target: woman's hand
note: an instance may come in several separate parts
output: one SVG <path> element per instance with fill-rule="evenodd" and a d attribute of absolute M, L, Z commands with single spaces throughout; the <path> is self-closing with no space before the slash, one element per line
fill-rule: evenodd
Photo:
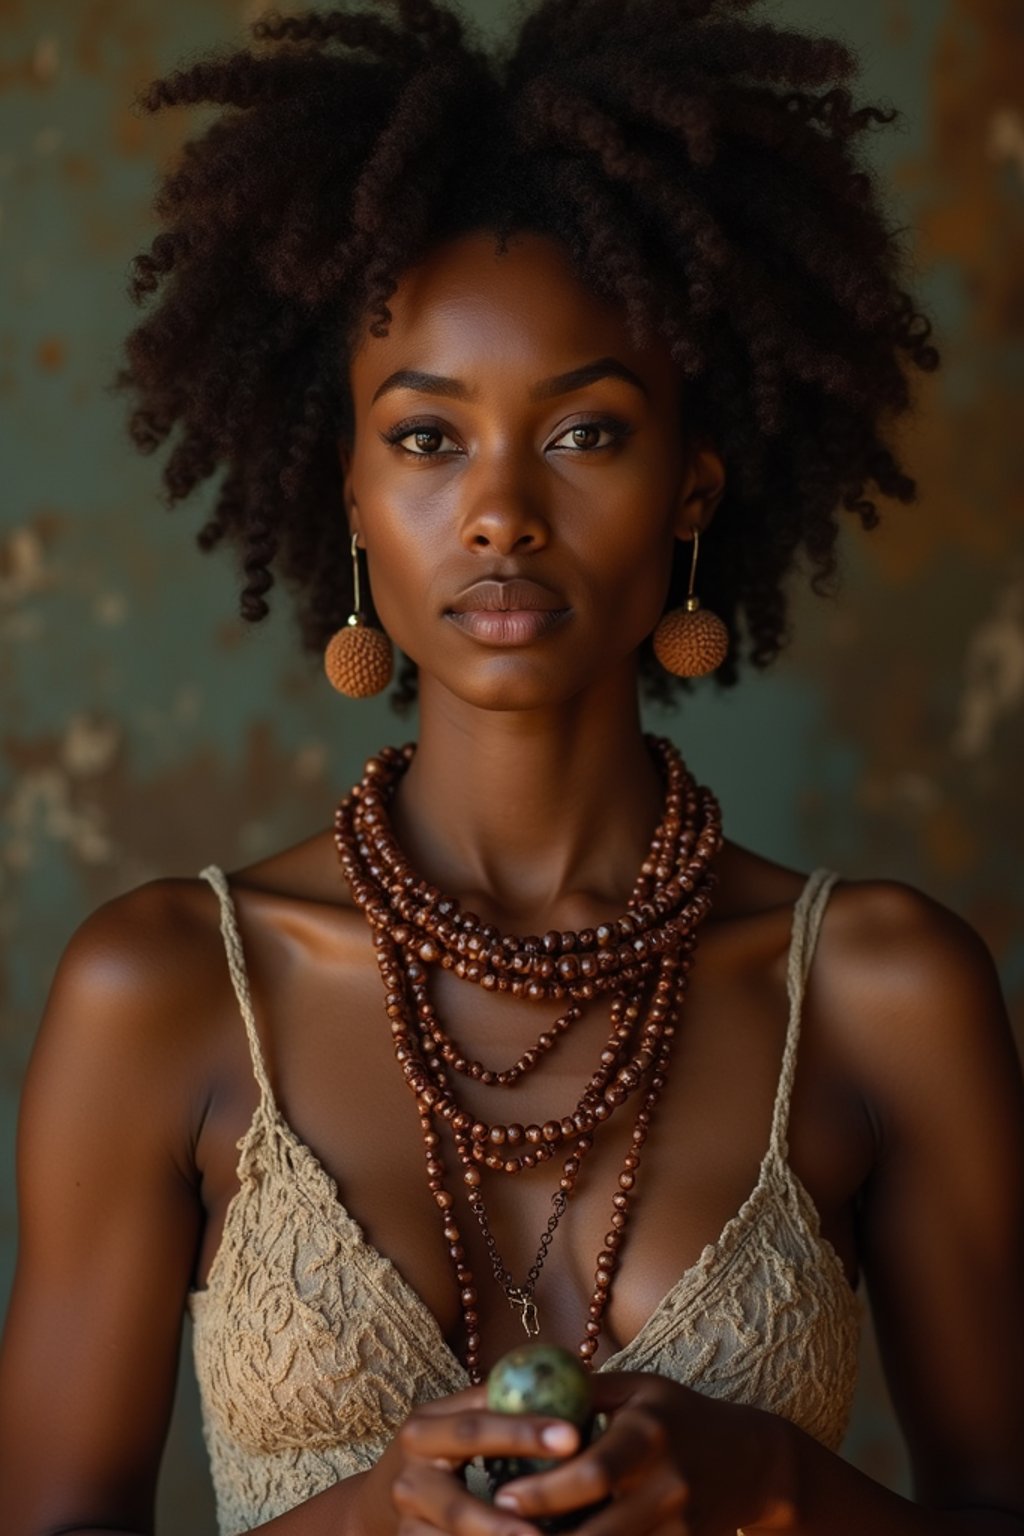
<path fill-rule="evenodd" d="M 553 1470 L 507 1484 L 498 1494 L 498 1504 L 534 1520 L 587 1507 L 609 1498 L 612 1502 L 579 1525 L 580 1536 L 734 1536 L 737 1530 L 784 1530 L 792 1524 L 794 1507 L 786 1422 L 759 1410 L 712 1399 L 657 1374 L 614 1372 L 594 1375 L 594 1407 L 610 1416 L 609 1428 L 592 1445 Z"/>
<path fill-rule="evenodd" d="M 365 1479 L 361 1491 L 358 1528 L 362 1536 L 510 1536 L 535 1536 L 536 1527 L 519 1515 L 489 1505 L 468 1491 L 461 1469 L 476 1456 L 516 1456 L 554 1458 L 571 1455 L 579 1446 L 579 1433 L 563 1420 L 532 1415 L 506 1415 L 486 1409 L 486 1389 L 479 1385 L 420 1406 L 410 1415 L 396 1437 Z"/>

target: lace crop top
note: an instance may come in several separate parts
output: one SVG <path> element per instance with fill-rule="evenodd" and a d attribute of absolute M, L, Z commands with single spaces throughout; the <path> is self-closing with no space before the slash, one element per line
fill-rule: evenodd
<path fill-rule="evenodd" d="M 195 1362 L 222 1536 L 252 1530 L 350 1475 L 372 1467 L 414 1405 L 467 1387 L 469 1378 L 422 1299 L 392 1263 L 371 1245 L 339 1200 L 336 1183 L 281 1115 L 264 1065 L 231 895 L 223 872 L 212 864 L 201 872 L 219 896 L 222 933 L 260 1095 L 250 1126 L 239 1143 L 238 1182 L 205 1289 L 189 1292 Z M 711 1395 L 752 1404 L 784 1416 L 834 1450 L 845 1432 L 855 1382 L 861 1307 L 834 1249 L 820 1234 L 817 1210 L 787 1161 L 787 1126 L 804 990 L 822 915 L 835 875 L 820 869 L 811 875 L 794 909 L 788 968 L 789 1020 L 768 1146 L 753 1191 L 723 1230 L 661 1300 L 635 1338 L 598 1368 L 657 1371 Z M 479 1474 L 470 1466 L 470 1486 L 479 1492 Z"/>

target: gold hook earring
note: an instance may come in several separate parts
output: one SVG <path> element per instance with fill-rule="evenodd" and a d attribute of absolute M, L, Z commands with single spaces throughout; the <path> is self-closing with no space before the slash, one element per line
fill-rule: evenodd
<path fill-rule="evenodd" d="M 393 654 L 391 642 L 383 630 L 368 623 L 361 609 L 361 597 L 357 534 L 353 534 L 351 544 L 353 568 L 354 608 L 345 625 L 332 636 L 327 645 L 324 658 L 325 672 L 332 686 L 343 695 L 354 698 L 368 697 L 383 691 L 390 683 L 393 667 Z"/>
<path fill-rule="evenodd" d="M 702 607 L 694 589 L 699 547 L 699 532 L 693 527 L 693 548 L 687 596 L 684 605 L 664 614 L 653 632 L 653 649 L 660 663 L 673 675 L 684 677 L 697 677 L 712 673 L 724 660 L 729 650 L 729 635 L 726 626 L 719 616 Z"/>

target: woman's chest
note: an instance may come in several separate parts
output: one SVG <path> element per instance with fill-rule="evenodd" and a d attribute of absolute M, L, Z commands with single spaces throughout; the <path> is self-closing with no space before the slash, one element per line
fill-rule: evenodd
<path fill-rule="evenodd" d="M 634 1338 L 674 1286 L 739 1214 L 758 1181 L 769 1140 L 787 1024 L 786 997 L 778 966 L 723 965 L 719 959 L 694 969 L 660 1094 L 638 1158 L 633 1134 L 644 1094 L 633 1095 L 596 1129 L 567 1205 L 552 1229 L 562 1159 L 513 1175 L 484 1170 L 474 1215 L 459 1158 L 443 1125 L 437 1143 L 426 1145 L 416 1104 L 400 1069 L 377 968 L 369 964 L 258 966 L 254 988 L 259 1026 L 279 1107 L 297 1140 L 311 1150 L 371 1249 L 394 1265 L 456 1351 L 463 1346 L 457 1264 L 472 1269 L 485 1360 L 522 1339 L 520 1316 L 502 1290 L 533 1275 L 544 1336 L 574 1347 L 581 1337 L 597 1285 L 597 1259 L 618 1216 L 624 1173 L 632 1177 L 627 1219 L 596 1364 Z M 824 1032 L 806 1026 L 793 1108 L 793 1155 L 829 1238 L 855 1273 L 850 1204 L 863 1173 L 863 1142 L 845 1084 L 831 1065 Z M 609 1003 L 598 1000 L 513 1087 L 490 1086 L 450 1071 L 455 1096 L 470 1116 L 490 1124 L 540 1125 L 572 1114 L 608 1040 Z M 433 990 L 438 1017 L 462 1056 L 500 1072 L 552 1029 L 559 1005 L 512 1003 L 445 976 Z M 254 1102 L 243 1041 L 225 1062 L 225 1089 L 206 1132 L 204 1183 L 210 1212 L 198 1274 L 205 1276 L 219 1245 L 226 1209 L 237 1188 L 234 1144 L 245 1129 Z M 440 1163 L 453 1204 L 445 1216 L 427 1184 Z"/>

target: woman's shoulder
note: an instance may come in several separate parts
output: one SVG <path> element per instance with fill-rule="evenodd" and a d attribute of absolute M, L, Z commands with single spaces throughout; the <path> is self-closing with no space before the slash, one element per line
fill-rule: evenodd
<path fill-rule="evenodd" d="M 905 1028 L 934 1027 L 938 1014 L 954 1020 L 977 1003 L 991 1002 L 999 987 L 992 955 L 978 931 L 957 911 L 911 883 L 890 877 L 840 878 L 832 890 L 822 931 L 822 951 L 835 985 L 841 986 L 850 1013 L 863 1018 L 878 1014 L 891 1021 L 902 1018 Z"/>
<path fill-rule="evenodd" d="M 993 957 L 977 930 L 952 908 L 907 881 L 885 877 L 853 878 L 838 871 L 829 891 L 804 992 L 801 1057 L 816 1064 L 816 1073 L 839 1087 L 841 1099 L 861 1106 L 877 1156 L 898 1146 L 932 1147 L 946 1136 L 960 1136 L 971 1116 L 993 1117 L 998 1101 L 1006 1125 L 1022 1113 L 1020 1062 Z M 730 858 L 754 921 L 741 923 L 756 972 L 774 978 L 776 993 L 782 987 L 793 909 L 809 877 L 741 850 Z"/>
<path fill-rule="evenodd" d="M 1002 1101 L 1015 1096 L 1020 1114 L 1020 1061 L 993 956 L 978 931 L 952 908 L 910 883 L 888 877 L 838 880 L 830 895 L 808 994 L 815 1020 L 822 1020 L 835 1054 L 867 1110 L 878 1151 L 911 1144 L 932 1145 L 936 1136 L 960 1136 L 965 1118 L 992 1113 L 997 1091 Z"/>
<path fill-rule="evenodd" d="M 927 1039 L 934 1043 L 939 1032 L 986 1028 L 1004 1028 L 1005 1015 L 994 960 L 983 938 L 969 922 L 949 906 L 909 882 L 889 877 L 852 877 L 837 869 L 823 914 L 809 984 L 810 992 L 830 1017 L 844 1023 L 854 1036 L 890 1039 L 895 1050 Z M 781 925 L 791 928 L 793 908 L 807 887 L 811 872 L 793 869 L 732 844 L 728 851 L 730 881 L 729 906 L 739 915 L 778 916 Z"/>
<path fill-rule="evenodd" d="M 222 903 L 210 882 L 198 872 L 193 876 L 161 875 L 124 891 L 94 909 L 73 932 L 58 962 L 45 1015 L 66 1020 L 70 1029 L 85 1016 L 115 1044 L 117 1035 L 130 1036 L 141 1049 L 147 1040 L 158 1050 L 164 1036 L 183 1043 L 218 1033 L 218 1022 L 230 1019 L 230 1031 L 237 1031 L 238 1007 L 225 950 Z M 322 938 L 331 922 L 339 936 L 344 933 L 348 893 L 330 861 L 329 834 L 318 834 L 249 865 L 222 870 L 233 924 L 241 936 L 248 979 L 255 985 L 264 966 L 273 964 L 274 947 L 288 944 L 308 930 Z M 346 915 L 364 924 L 354 908 Z"/>
<path fill-rule="evenodd" d="M 203 881 L 165 877 L 151 880 L 110 899 L 90 913 L 73 932 L 57 964 L 32 1049 L 21 1096 L 20 1131 L 26 1147 L 66 1146 L 61 1126 L 74 1126 L 80 1159 L 110 1176 L 118 1152 L 137 1162 L 150 1158 L 191 1181 L 193 1152 L 213 1093 L 230 1069 L 231 1043 L 227 1005 L 231 987 L 217 928 L 216 898 Z"/>
<path fill-rule="evenodd" d="M 225 960 L 221 902 L 209 879 L 198 871 L 193 876 L 159 875 L 115 895 L 89 913 L 72 934 L 60 960 L 56 980 L 98 993 L 114 1003 L 126 994 L 136 998 L 149 993 L 153 1002 L 195 996 L 196 983 L 228 976 Z M 232 913 L 241 928 L 248 910 L 255 912 L 260 902 L 310 904 L 328 901 L 330 868 L 324 868 L 324 834 L 318 834 L 248 865 L 217 870 L 223 876 Z M 338 901 L 348 893 L 335 890 Z"/>
<path fill-rule="evenodd" d="M 156 1105 L 162 1084 L 170 1093 L 183 1088 L 191 1097 L 198 1082 L 208 1081 L 219 1052 L 217 1040 L 228 1035 L 232 989 L 222 941 L 217 897 L 203 878 L 166 875 L 151 879 L 111 898 L 90 912 L 72 933 L 56 965 L 33 1053 L 32 1075 L 60 1070 L 85 1054 L 108 1063 L 123 1082 L 146 1083 L 148 1100 Z"/>
<path fill-rule="evenodd" d="M 851 877 L 842 870 L 818 866 L 821 872 L 835 876 L 828 898 L 825 921 L 833 958 L 855 965 L 859 959 L 871 958 L 873 972 L 879 975 L 884 965 L 892 969 L 891 981 L 907 980 L 909 966 L 923 965 L 930 971 L 939 960 L 955 968 L 984 966 L 989 952 L 979 934 L 964 918 L 925 891 L 901 879 L 879 876 Z M 721 862 L 723 907 L 726 916 L 759 916 L 782 911 L 791 912 L 817 870 L 798 870 L 736 843 L 727 843 Z"/>
<path fill-rule="evenodd" d="M 1018 1054 L 993 955 L 976 929 L 954 910 L 911 884 L 891 879 L 845 880 L 835 887 L 822 937 L 824 986 L 821 993 L 872 1116 L 879 1145 L 891 1147 L 913 1138 L 928 1140 L 942 1126 L 948 1135 L 958 1136 L 962 1116 L 990 1113 L 997 1084 L 1006 1092 L 1019 1092 L 1020 1071 Z"/>
<path fill-rule="evenodd" d="M 159 876 L 112 897 L 89 913 L 73 932 L 60 958 L 54 985 L 85 990 L 113 1004 L 128 995 L 142 1000 L 148 992 L 155 998 L 190 991 L 198 969 L 212 965 L 219 931 L 217 901 L 207 882 L 199 877 Z"/>

